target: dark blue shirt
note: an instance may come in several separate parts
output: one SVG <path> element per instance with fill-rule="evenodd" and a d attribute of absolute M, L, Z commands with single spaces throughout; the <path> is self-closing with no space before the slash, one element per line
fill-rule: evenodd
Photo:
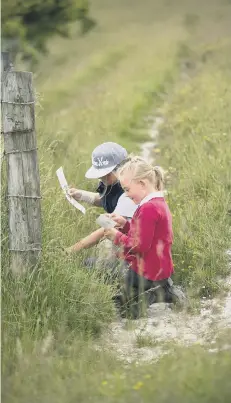
<path fill-rule="evenodd" d="M 124 191 L 119 182 L 116 182 L 115 184 L 107 186 L 102 182 L 100 182 L 97 191 L 100 195 L 102 197 L 101 200 L 102 206 L 107 213 L 112 213 L 115 209 L 117 205 L 118 200 L 120 197 L 124 192 Z"/>

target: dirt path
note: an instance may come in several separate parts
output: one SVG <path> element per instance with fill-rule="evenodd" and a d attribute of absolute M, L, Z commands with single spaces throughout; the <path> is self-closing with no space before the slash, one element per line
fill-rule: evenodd
<path fill-rule="evenodd" d="M 154 304 L 149 308 L 147 318 L 128 322 L 124 319 L 119 322 L 112 323 L 105 339 L 105 345 L 112 350 L 122 359 L 127 362 L 134 362 L 149 361 L 158 358 L 164 354 L 168 353 L 176 345 L 188 346 L 195 343 L 207 346 L 210 352 L 215 352 L 219 348 L 216 344 L 217 340 L 226 329 L 231 329 L 231 276 L 229 279 L 229 291 L 225 299 L 215 298 L 211 300 L 201 300 L 199 313 L 193 315 L 186 312 L 178 312 L 171 309 L 170 305 L 164 303 Z M 231 351 L 231 341 L 230 344 L 223 344 L 221 348 L 229 348 Z"/>
<path fill-rule="evenodd" d="M 149 129 L 149 133 L 150 141 L 144 142 L 141 146 L 141 155 L 145 160 L 150 162 L 151 164 L 154 162 L 154 158 L 152 154 L 152 152 L 155 146 L 157 146 L 158 137 L 159 133 L 159 130 L 161 126 L 164 122 L 164 118 L 161 116 L 154 117 L 150 116 L 151 117 L 148 117 L 149 122 L 151 122 L 151 125 Z"/>

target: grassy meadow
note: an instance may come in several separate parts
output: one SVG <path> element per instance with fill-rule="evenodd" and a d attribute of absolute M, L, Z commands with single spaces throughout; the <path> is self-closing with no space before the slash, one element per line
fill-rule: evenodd
<path fill-rule="evenodd" d="M 39 151 L 43 220 L 43 253 L 39 268 L 23 277 L 15 278 L 7 271 L 7 209 L 2 201 L 2 399 L 6 403 L 139 402 L 229 402 L 231 395 L 230 376 L 231 364 L 230 351 L 211 354 L 198 345 L 188 348 L 174 349 L 173 353 L 160 359 L 158 363 L 124 365 L 114 353 L 95 348 L 95 340 L 116 316 L 111 299 L 113 288 L 98 278 L 97 273 L 89 273 L 83 266 L 83 257 L 91 254 L 91 250 L 67 258 L 60 248 L 69 246 L 96 228 L 95 220 L 100 210 L 89 206 L 85 217 L 75 210 L 63 198 L 54 172 L 62 165 L 69 184 L 93 191 L 98 183 L 84 179 L 85 170 L 91 165 L 91 150 L 103 141 L 116 141 L 132 152 L 139 152 L 141 142 L 148 140 L 148 127 L 147 116 L 161 114 L 164 120 L 157 146 L 153 151 L 157 163 L 167 170 L 167 199 L 173 214 L 175 281 L 185 287 L 192 299 L 218 295 L 222 288 L 218 279 L 223 278 L 229 273 L 228 259 L 225 252 L 230 246 L 231 235 L 230 230 L 231 175 L 230 166 L 231 132 L 230 114 L 231 108 L 230 86 L 231 80 L 231 5 L 230 1 L 147 0 L 143 2 L 127 0 L 97 0 L 92 3 L 91 12 L 98 25 L 86 36 L 81 36 L 77 25 L 73 24 L 70 38 L 53 38 L 49 45 L 49 54 L 43 57 L 34 74 L 37 103 L 36 120 Z M 2 186 L 4 192 L 4 168 Z"/>

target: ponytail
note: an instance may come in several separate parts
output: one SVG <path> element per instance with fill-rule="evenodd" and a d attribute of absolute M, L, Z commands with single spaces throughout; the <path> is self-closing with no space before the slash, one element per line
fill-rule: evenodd
<path fill-rule="evenodd" d="M 164 184 L 164 171 L 161 167 L 157 166 L 153 167 L 153 170 L 155 174 L 155 184 L 156 188 L 158 191 L 163 190 Z"/>

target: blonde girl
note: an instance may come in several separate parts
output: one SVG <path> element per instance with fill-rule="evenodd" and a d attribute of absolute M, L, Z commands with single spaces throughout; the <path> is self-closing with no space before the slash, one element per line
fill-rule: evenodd
<path fill-rule="evenodd" d="M 128 265 L 128 269 L 125 280 L 125 288 L 126 300 L 128 301 L 132 298 L 133 302 L 130 306 L 132 315 L 135 318 L 139 316 L 139 296 L 144 294 L 149 295 L 155 295 L 157 299 L 161 298 L 167 302 L 175 302 L 184 297 L 182 293 L 174 287 L 171 277 L 174 271 L 171 250 L 173 240 L 172 217 L 168 206 L 165 200 L 163 191 L 164 187 L 164 171 L 159 167 L 153 167 L 139 156 L 129 157 L 127 162 L 119 169 L 118 176 L 125 193 L 138 207 L 130 223 L 123 217 L 113 214 L 111 216 L 117 224 L 118 229 L 114 228 L 105 231 L 105 236 L 113 240 L 114 244 L 120 246 L 123 252 L 123 258 Z M 155 289 L 154 293 L 148 294 L 149 289 Z"/>

